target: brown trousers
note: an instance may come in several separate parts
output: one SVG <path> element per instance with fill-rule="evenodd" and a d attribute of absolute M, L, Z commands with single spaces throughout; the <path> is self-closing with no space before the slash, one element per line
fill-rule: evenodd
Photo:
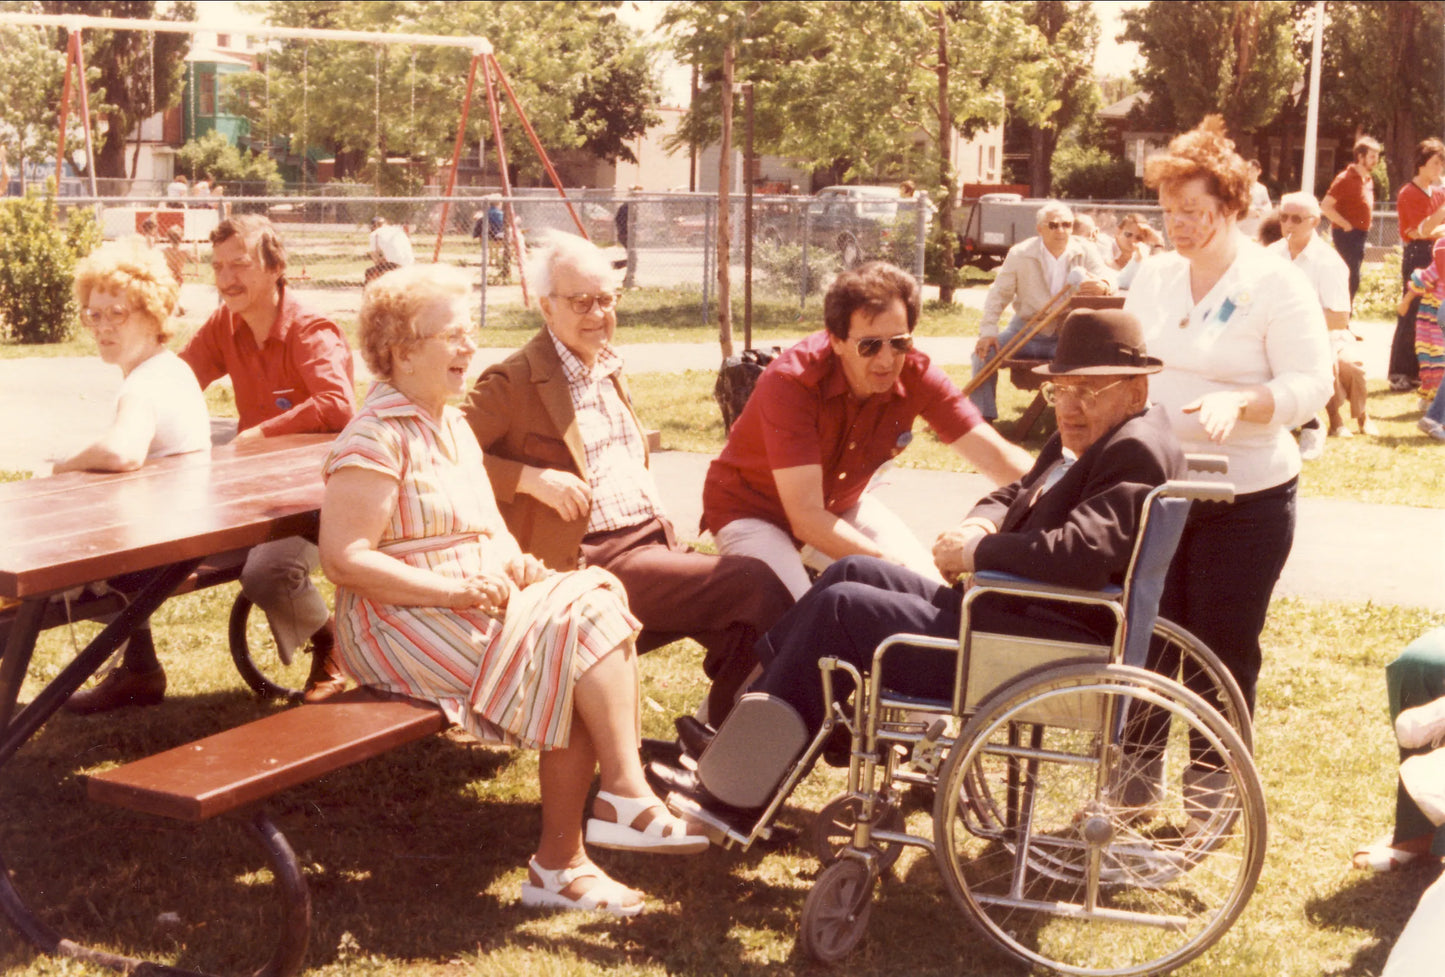
<path fill-rule="evenodd" d="M 715 725 L 727 714 L 742 684 L 757 664 L 754 644 L 793 603 L 791 595 L 767 564 L 751 557 L 707 555 L 678 544 L 670 521 L 658 517 L 638 526 L 586 536 L 580 551 L 586 565 L 600 566 L 617 576 L 626 590 L 632 612 L 644 625 L 637 649 L 644 653 L 683 637 L 691 637 L 706 648 L 703 670 L 712 683 L 708 698 L 709 721 Z"/>

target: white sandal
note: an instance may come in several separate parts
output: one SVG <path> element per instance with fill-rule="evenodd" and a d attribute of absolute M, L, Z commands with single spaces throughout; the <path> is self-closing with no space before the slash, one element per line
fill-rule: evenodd
<path fill-rule="evenodd" d="M 609 792 L 598 790 L 597 799 L 611 805 L 618 820 L 604 820 L 594 817 L 587 820 L 585 837 L 587 843 L 608 849 L 673 854 L 694 854 L 708 849 L 710 842 L 706 835 L 687 833 L 687 824 L 670 814 L 661 800 L 653 796 L 634 798 L 620 797 Z M 647 811 L 654 811 L 655 815 L 642 829 L 634 826 Z"/>
<path fill-rule="evenodd" d="M 541 885 L 533 885 L 530 879 L 521 886 L 521 904 L 526 907 L 571 910 L 595 910 L 623 917 L 637 916 L 645 905 L 640 901 L 634 904 L 615 903 L 601 893 L 610 886 L 628 892 L 632 891 L 607 875 L 590 860 L 579 866 L 569 867 L 554 871 L 541 867 L 533 856 L 529 861 L 529 868 L 541 881 Z M 598 884 L 573 898 L 562 893 L 570 884 L 580 878 L 595 878 L 601 880 Z"/>

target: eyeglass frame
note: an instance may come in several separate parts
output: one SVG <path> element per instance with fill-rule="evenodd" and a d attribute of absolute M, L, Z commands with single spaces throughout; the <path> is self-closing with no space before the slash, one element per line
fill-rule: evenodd
<path fill-rule="evenodd" d="M 1283 223 L 1305 223 L 1317 216 L 1310 214 L 1286 213 L 1281 212 L 1279 220 Z"/>
<path fill-rule="evenodd" d="M 112 306 L 103 310 L 99 314 L 105 324 L 112 328 L 118 328 L 126 323 L 136 310 L 129 307 Z M 99 328 L 101 323 L 96 321 L 97 315 L 91 308 L 87 307 L 80 310 L 79 314 L 83 325 L 91 329 Z"/>
<path fill-rule="evenodd" d="M 905 355 L 913 349 L 914 343 L 914 337 L 912 333 L 907 333 L 888 337 L 862 337 L 851 341 L 861 358 L 870 359 L 878 355 L 886 342 L 896 355 Z"/>
<path fill-rule="evenodd" d="M 1047 404 L 1051 406 L 1056 406 L 1061 395 L 1076 399 L 1083 410 L 1090 411 L 1096 406 L 1099 395 L 1131 379 L 1131 375 L 1125 375 L 1097 389 L 1072 386 L 1063 387 L 1052 381 L 1044 381 L 1040 387 L 1040 392 Z"/>
<path fill-rule="evenodd" d="M 615 309 L 620 297 L 618 293 L 603 292 L 595 294 L 585 293 L 565 296 L 554 293 L 550 297 L 563 300 L 574 314 L 580 316 L 590 315 L 595 307 L 605 314 Z"/>
<path fill-rule="evenodd" d="M 1071 220 L 1066 221 L 1062 220 L 1048 220 L 1043 226 L 1050 230 L 1071 230 L 1075 225 L 1075 221 Z"/>

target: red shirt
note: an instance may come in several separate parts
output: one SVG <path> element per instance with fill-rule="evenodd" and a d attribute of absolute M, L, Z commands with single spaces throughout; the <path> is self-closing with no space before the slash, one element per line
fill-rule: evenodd
<path fill-rule="evenodd" d="M 1339 173 L 1330 186 L 1327 195 L 1334 199 L 1336 210 L 1357 230 L 1368 230 L 1371 224 L 1374 199 L 1374 186 L 1373 179 L 1362 177 L 1351 164 Z"/>
<path fill-rule="evenodd" d="M 258 426 L 265 437 L 287 434 L 340 432 L 354 414 L 354 373 L 350 348 L 340 328 L 331 320 L 304 310 L 282 287 L 276 320 L 267 339 L 258 347 L 251 329 L 223 304 L 194 335 L 180 354 L 192 369 L 203 389 L 222 376 L 231 376 L 241 431 Z"/>
<path fill-rule="evenodd" d="M 1411 180 L 1401 188 L 1397 198 L 1397 216 L 1400 235 L 1405 240 L 1416 240 L 1420 237 L 1414 233 L 1422 222 L 1445 203 L 1445 188 L 1435 186 L 1427 193 Z"/>
<path fill-rule="evenodd" d="M 815 464 L 822 466 L 825 509 L 839 515 L 856 505 L 874 472 L 910 444 L 914 419 L 921 415 L 944 443 L 952 443 L 983 421 L 979 412 L 950 379 L 917 349 L 907 355 L 901 376 L 890 391 L 860 400 L 853 395 L 825 330 L 808 336 L 774 360 L 763 373 L 719 456 L 710 466 L 703 489 L 704 526 L 714 533 L 736 518 L 758 518 L 790 530 L 772 471 Z"/>

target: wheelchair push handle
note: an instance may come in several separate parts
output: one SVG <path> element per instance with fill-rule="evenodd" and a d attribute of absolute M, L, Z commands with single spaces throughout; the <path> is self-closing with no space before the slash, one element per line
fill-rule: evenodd
<path fill-rule="evenodd" d="M 1233 503 L 1235 494 L 1234 487 L 1231 483 L 1210 482 L 1190 480 L 1169 480 L 1161 488 L 1159 493 L 1168 497 L 1186 499 L 1199 502 L 1220 502 Z"/>
<path fill-rule="evenodd" d="M 1211 474 L 1227 474 L 1229 466 L 1229 460 L 1227 455 L 1211 453 L 1186 453 L 1184 457 L 1187 469 L 1192 472 Z"/>

